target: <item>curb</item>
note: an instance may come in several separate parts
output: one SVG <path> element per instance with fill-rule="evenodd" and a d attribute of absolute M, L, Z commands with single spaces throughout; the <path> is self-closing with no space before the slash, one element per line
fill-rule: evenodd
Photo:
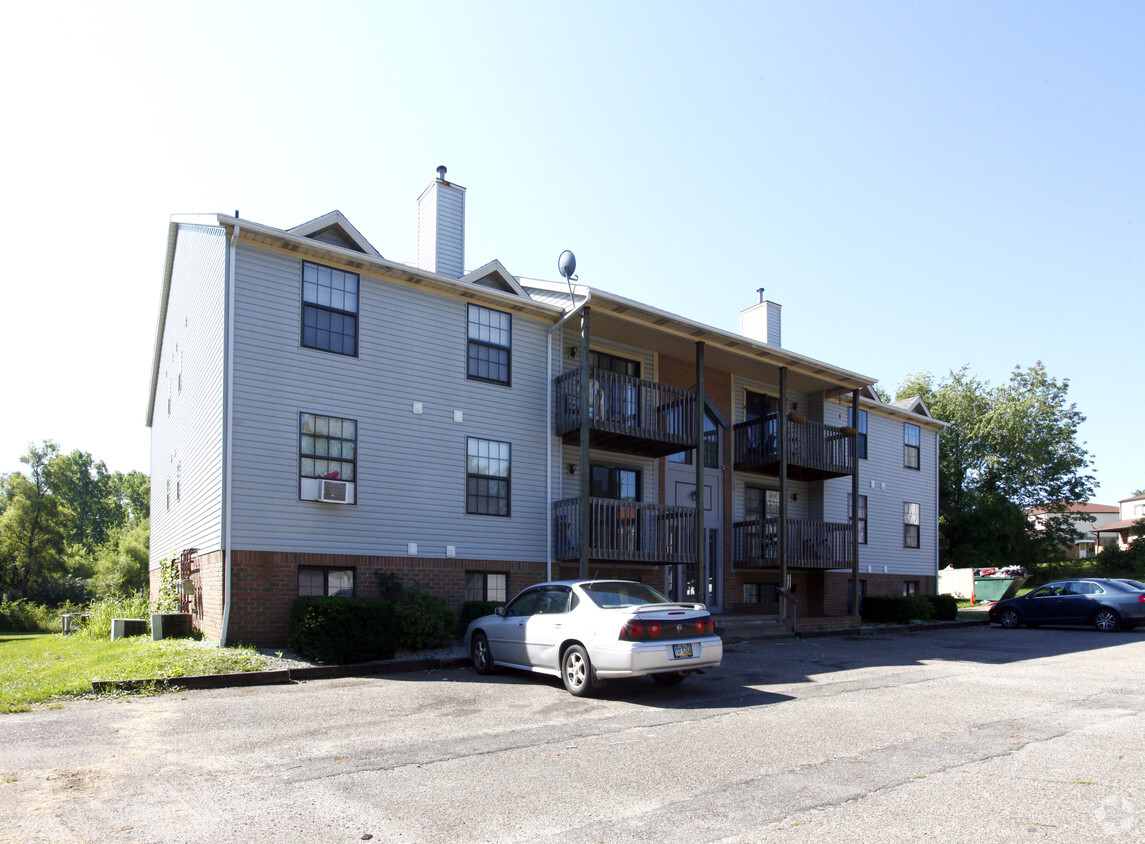
<path fill-rule="evenodd" d="M 415 672 L 429 670 L 463 668 L 472 664 L 468 657 L 432 658 L 400 660 L 384 660 L 348 665 L 323 665 L 283 670 L 245 672 L 222 674 L 107 681 L 96 680 L 91 683 L 95 692 L 126 691 L 145 689 L 186 689 L 193 690 L 270 685 L 321 679 L 329 679 Z"/>
<path fill-rule="evenodd" d="M 196 675 L 111 681 L 93 680 L 92 687 L 94 692 L 127 691 L 146 689 L 178 689 L 197 690 L 282 684 L 314 680 L 370 676 L 469 667 L 472 661 L 467 657 L 384 660 L 348 665 L 321 665 L 294 669 L 207 675 Z M 725 637 L 725 641 L 734 638 L 736 642 L 785 638 L 814 638 L 851 635 L 880 635 L 905 631 L 913 632 L 989 625 L 989 619 L 967 620 L 927 624 L 894 625 L 885 627 L 864 627 L 838 630 L 789 632 L 758 637 Z"/>
<path fill-rule="evenodd" d="M 864 626 L 856 628 L 846 628 L 834 630 L 807 630 L 794 633 L 789 630 L 774 632 L 759 636 L 744 636 L 724 635 L 725 643 L 734 643 L 746 641 L 765 641 L 771 639 L 804 638 L 817 638 L 862 635 L 884 635 L 903 632 L 919 632 L 977 626 L 989 626 L 988 617 L 980 620 L 960 620 L 945 622 L 891 625 L 880 627 Z"/>

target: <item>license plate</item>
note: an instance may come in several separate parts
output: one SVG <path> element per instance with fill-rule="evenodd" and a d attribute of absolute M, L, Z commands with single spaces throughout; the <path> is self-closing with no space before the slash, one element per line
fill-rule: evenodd
<path fill-rule="evenodd" d="M 693 647 L 691 643 L 684 644 L 673 644 L 673 658 L 679 659 L 682 658 L 689 658 L 693 657 Z"/>

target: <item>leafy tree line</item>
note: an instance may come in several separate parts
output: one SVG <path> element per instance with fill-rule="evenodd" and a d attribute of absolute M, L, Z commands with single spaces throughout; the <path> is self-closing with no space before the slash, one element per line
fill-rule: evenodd
<path fill-rule="evenodd" d="M 920 396 L 935 417 L 952 424 L 940 437 L 939 472 L 939 529 L 941 566 L 1033 565 L 1064 556 L 1063 548 L 1080 538 L 1066 509 L 1071 502 L 1088 502 L 1095 492 L 1096 478 L 1089 472 L 1093 459 L 1077 436 L 1085 417 L 1068 398 L 1069 380 L 1050 377 L 1041 361 L 1029 368 L 1015 367 L 1006 383 L 995 386 L 972 375 L 965 366 L 937 381 L 926 371 L 907 378 L 897 391 L 897 399 Z M 1040 528 L 1026 515 L 1031 508 L 1049 512 Z"/>
<path fill-rule="evenodd" d="M 150 478 L 142 472 L 110 472 L 103 461 L 97 461 L 88 453 L 77 450 L 63 455 L 55 442 L 47 441 L 32 447 L 20 459 L 28 469 L 0 476 L 0 598 L 21 598 L 52 605 L 68 600 L 79 602 L 95 597 L 107 597 L 147 589 Z"/>

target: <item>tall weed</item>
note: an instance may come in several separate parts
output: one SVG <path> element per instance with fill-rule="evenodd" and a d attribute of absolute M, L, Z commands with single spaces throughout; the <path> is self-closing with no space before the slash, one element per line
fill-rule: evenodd
<path fill-rule="evenodd" d="M 111 597 L 93 602 L 88 609 L 89 618 L 79 633 L 86 637 L 96 639 L 110 639 L 112 620 L 118 618 L 140 618 L 149 619 L 148 596 L 142 592 L 131 595 Z"/>
<path fill-rule="evenodd" d="M 54 632 L 60 629 L 59 612 L 23 599 L 17 599 L 13 601 L 0 601 L 0 630 L 7 632 Z"/>

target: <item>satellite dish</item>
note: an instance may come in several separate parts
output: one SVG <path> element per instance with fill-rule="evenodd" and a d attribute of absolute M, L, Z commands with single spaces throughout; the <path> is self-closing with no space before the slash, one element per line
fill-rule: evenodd
<path fill-rule="evenodd" d="M 566 278 L 566 280 L 571 280 L 576 269 L 576 261 L 575 256 L 570 250 L 565 250 L 560 255 L 558 259 L 558 270 L 562 277 Z"/>

